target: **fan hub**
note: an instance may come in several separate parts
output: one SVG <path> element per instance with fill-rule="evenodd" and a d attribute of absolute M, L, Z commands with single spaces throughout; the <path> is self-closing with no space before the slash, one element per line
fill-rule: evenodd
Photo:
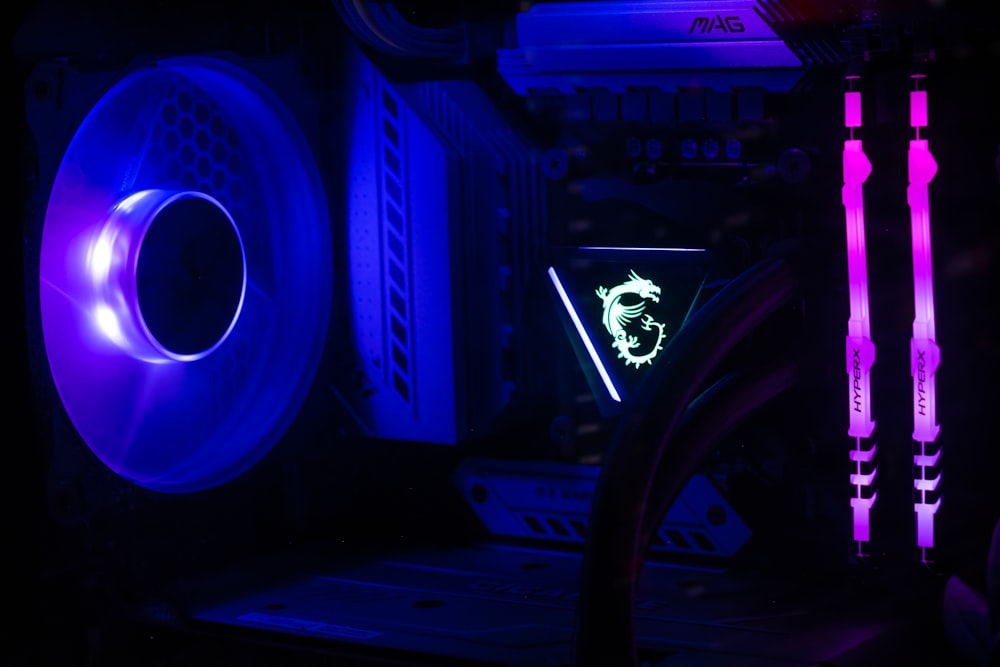
<path fill-rule="evenodd" d="M 153 217 L 142 240 L 136 266 L 136 289 L 139 311 L 151 338 L 169 354 L 188 357 L 206 354 L 224 341 L 238 317 L 245 284 L 245 259 L 240 238 L 233 221 L 218 202 L 207 197 L 183 194 L 170 200 Z"/>
<path fill-rule="evenodd" d="M 207 356 L 225 341 L 239 317 L 246 284 L 246 262 L 242 241 L 233 220 L 220 202 L 203 193 L 188 191 L 145 190 L 132 194 L 114 207 L 90 252 L 91 275 L 98 293 L 97 325 L 108 338 L 136 357 L 151 361 L 193 361 Z"/>

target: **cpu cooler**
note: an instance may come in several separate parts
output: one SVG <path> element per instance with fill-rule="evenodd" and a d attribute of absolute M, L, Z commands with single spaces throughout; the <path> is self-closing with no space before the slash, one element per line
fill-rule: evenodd
<path fill-rule="evenodd" d="M 75 132 L 53 182 L 42 229 L 39 272 L 41 318 L 46 354 L 61 401 L 80 436 L 103 463 L 125 478 L 155 491 L 186 492 L 225 482 L 255 463 L 280 436 L 299 406 L 315 371 L 326 333 L 330 303 L 332 256 L 327 205 L 309 147 L 288 110 L 244 69 L 220 59 L 178 57 L 138 64 L 104 94 Z M 83 75 L 72 73 L 60 84 L 69 98 L 86 83 Z M 30 86 L 54 81 L 68 69 L 39 70 Z"/>

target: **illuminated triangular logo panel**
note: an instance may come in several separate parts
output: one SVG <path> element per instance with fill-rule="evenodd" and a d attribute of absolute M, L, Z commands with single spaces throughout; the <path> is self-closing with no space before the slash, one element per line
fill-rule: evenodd
<path fill-rule="evenodd" d="M 645 373 L 662 357 L 663 351 L 686 320 L 704 281 L 710 254 L 703 249 L 600 248 L 559 248 L 547 273 L 560 304 L 567 332 L 600 406 L 604 414 L 618 414 L 624 399 L 635 390 Z"/>

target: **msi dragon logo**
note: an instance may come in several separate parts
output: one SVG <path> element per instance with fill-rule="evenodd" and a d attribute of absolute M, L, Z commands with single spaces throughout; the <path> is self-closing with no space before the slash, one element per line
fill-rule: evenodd
<path fill-rule="evenodd" d="M 645 364 L 651 364 L 658 352 L 663 349 L 663 341 L 666 335 L 665 326 L 644 313 L 648 301 L 659 302 L 661 289 L 651 281 L 640 277 L 632 270 L 627 281 L 610 289 L 601 286 L 597 288 L 596 293 L 603 305 L 603 324 L 613 339 L 612 346 L 619 351 L 618 357 L 623 359 L 626 365 L 632 364 L 636 369 Z M 630 323 L 641 316 L 639 327 L 642 331 L 655 332 L 644 354 L 638 354 L 636 349 L 640 347 L 639 337 L 628 331 Z M 627 295 L 631 295 L 633 301 L 628 305 L 622 303 L 622 298 Z"/>
<path fill-rule="evenodd" d="M 738 16 L 731 16 L 723 17 L 717 14 L 713 17 L 709 16 L 700 16 L 695 18 L 689 30 L 689 33 L 699 33 L 703 34 L 715 31 L 730 33 L 741 33 L 745 31 L 745 27 Z"/>

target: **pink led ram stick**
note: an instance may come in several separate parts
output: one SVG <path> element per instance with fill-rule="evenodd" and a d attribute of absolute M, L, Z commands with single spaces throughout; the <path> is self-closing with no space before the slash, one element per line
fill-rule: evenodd
<path fill-rule="evenodd" d="M 851 483 L 857 491 L 851 501 L 853 512 L 853 535 L 858 547 L 859 555 L 863 553 L 862 543 L 870 541 L 870 512 L 878 494 L 872 488 L 877 471 L 872 462 L 876 452 L 876 443 L 863 447 L 862 439 L 871 437 L 876 425 L 872 417 L 870 385 L 870 371 L 875 359 L 875 348 L 870 338 L 870 328 L 864 214 L 863 186 L 873 167 L 863 151 L 861 140 L 854 139 L 854 129 L 861 126 L 861 93 L 850 90 L 855 78 L 848 78 L 849 91 L 845 93 L 845 125 L 849 130 L 849 139 L 844 142 L 843 161 L 844 181 L 842 199 L 846 212 L 846 229 L 849 285 L 850 291 L 850 316 L 846 341 L 846 369 L 849 380 L 849 435 L 855 438 L 855 448 L 849 453 L 856 470 L 851 475 Z"/>
<path fill-rule="evenodd" d="M 910 93 L 911 111 L 911 123 L 916 137 L 909 143 L 908 160 L 909 183 L 907 193 L 911 216 L 915 311 L 910 348 L 914 422 L 913 440 L 919 443 L 919 454 L 914 454 L 915 474 L 914 485 L 918 498 L 915 503 L 917 530 L 917 544 L 921 549 L 922 559 L 927 562 L 927 549 L 934 546 L 934 518 L 942 499 L 936 494 L 941 478 L 940 471 L 932 478 L 928 477 L 928 468 L 937 466 L 941 452 L 940 447 L 927 446 L 936 440 L 940 429 L 936 422 L 935 374 L 940 360 L 940 352 L 935 340 L 935 331 L 928 185 L 937 173 L 937 165 L 928 148 L 927 139 L 920 139 L 920 128 L 927 126 L 927 92 L 919 89 L 921 77 L 913 77 L 915 90 Z M 936 501 L 930 502 L 929 494 L 937 495 Z"/>

